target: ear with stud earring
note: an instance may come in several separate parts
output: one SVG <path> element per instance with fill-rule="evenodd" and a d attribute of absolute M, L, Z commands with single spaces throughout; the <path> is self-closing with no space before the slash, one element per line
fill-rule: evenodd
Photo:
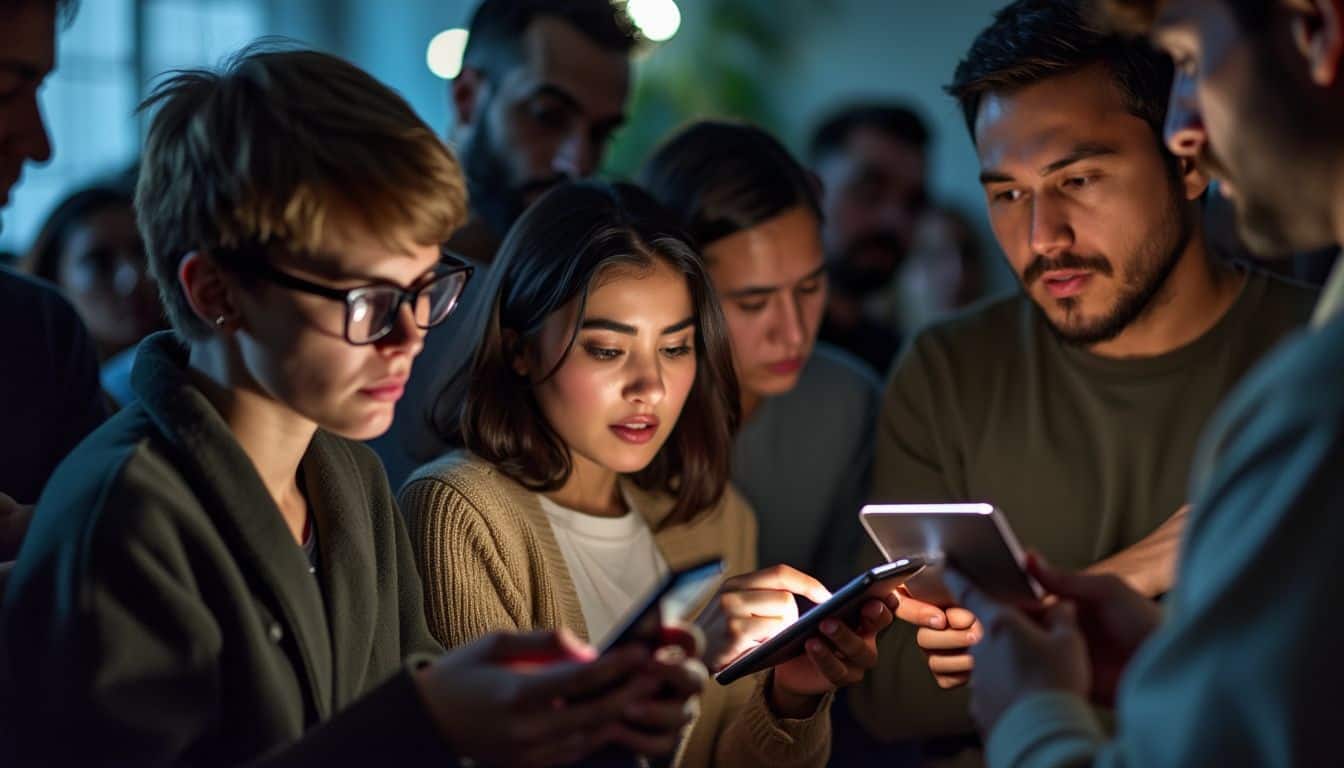
<path fill-rule="evenodd" d="M 222 328 L 225 324 L 227 319 L 225 315 L 221 314 L 215 318 L 214 323 L 216 327 Z"/>

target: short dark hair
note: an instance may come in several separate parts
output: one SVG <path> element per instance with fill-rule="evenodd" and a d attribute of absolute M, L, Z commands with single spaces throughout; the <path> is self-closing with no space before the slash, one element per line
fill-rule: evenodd
<path fill-rule="evenodd" d="M 722 497 L 730 477 L 733 437 L 739 418 L 739 395 L 726 328 L 710 278 L 688 239 L 655 201 L 634 185 L 568 181 L 552 189 L 526 210 L 510 230 L 489 273 L 469 329 L 482 328 L 476 349 L 445 367 L 453 372 L 436 401 L 431 421 L 449 444 L 461 444 L 534 492 L 560 489 L 572 471 L 571 451 L 547 422 L 527 377 L 516 372 L 512 363 L 551 315 L 577 299 L 580 319 L 593 285 L 613 269 L 646 270 L 661 261 L 685 276 L 694 306 L 696 371 L 692 388 L 670 437 L 649 465 L 632 476 L 641 488 L 670 494 L 677 500 L 667 524 L 684 522 L 709 509 Z M 569 355 L 579 330 L 576 324 L 558 368 Z"/>
<path fill-rule="evenodd" d="M 675 213 L 700 248 L 740 231 L 750 229 L 796 206 L 805 206 L 821 219 L 821 211 L 813 178 L 773 136 L 758 127 L 742 123 L 706 120 L 691 124 L 663 143 L 646 163 L 641 177 L 644 187 L 666 208 Z"/>
<path fill-rule="evenodd" d="M 974 141 L 974 126 L 981 101 L 987 94 L 1006 93 L 1100 63 L 1105 66 L 1131 113 L 1147 122 L 1165 153 L 1162 137 L 1173 73 L 1171 61 L 1145 41 L 1120 35 L 1095 22 L 1082 0 L 1017 0 L 995 14 L 993 23 L 979 34 L 956 69 L 953 81 L 946 90 L 959 101 L 967 127 Z"/>
<path fill-rule="evenodd" d="M 59 202 L 46 218 L 26 258 L 26 268 L 29 273 L 55 284 L 60 284 L 60 269 L 61 257 L 67 243 L 76 226 L 96 214 L 107 209 L 120 208 L 133 214 L 134 197 L 132 189 L 125 189 L 110 185 L 98 185 L 77 190 Z"/>
<path fill-rule="evenodd" d="M 571 25 L 603 49 L 628 54 L 638 45 L 641 39 L 636 26 L 622 7 L 618 7 L 609 0 L 483 0 L 472 15 L 468 29 L 468 38 L 463 60 L 466 65 L 494 73 L 507 69 L 520 55 L 522 38 L 533 21 L 542 16 L 557 18 Z"/>
<path fill-rule="evenodd" d="M 843 149 L 855 131 L 864 128 L 873 129 L 895 140 L 921 150 L 927 147 L 930 136 L 926 123 L 913 109 L 904 106 L 891 104 L 853 104 L 832 113 L 822 121 L 813 133 L 808 150 L 808 158 L 814 163 L 825 155 Z"/>

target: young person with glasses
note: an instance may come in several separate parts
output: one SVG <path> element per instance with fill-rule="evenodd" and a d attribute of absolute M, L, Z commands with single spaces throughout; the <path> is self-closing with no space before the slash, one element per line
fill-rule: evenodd
<path fill-rule="evenodd" d="M 467 216 L 464 183 L 456 160 L 402 99 L 355 67 L 323 53 L 253 49 L 218 71 L 186 71 L 167 78 L 145 105 L 153 109 L 136 202 L 152 270 L 174 329 L 145 340 L 132 377 L 138 400 L 86 439 L 60 467 L 42 498 L 0 611 L 0 726 L 10 725 L 17 754 L 3 764 L 347 764 L 362 761 L 545 765 L 574 761 L 616 738 L 619 714 L 669 678 L 687 686 L 700 678 L 692 666 L 663 664 L 632 648 L 592 661 L 592 651 L 568 635 L 494 637 L 446 656 L 428 632 L 411 546 L 381 466 L 360 441 L 384 431 L 425 333 L 451 313 L 472 271 L 440 247 Z M 517 659 L 559 661 L 528 673 L 510 665 Z"/>

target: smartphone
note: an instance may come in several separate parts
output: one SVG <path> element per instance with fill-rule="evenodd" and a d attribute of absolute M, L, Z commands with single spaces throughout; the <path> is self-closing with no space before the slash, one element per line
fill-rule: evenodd
<path fill-rule="evenodd" d="M 835 618 L 853 627 L 859 626 L 862 606 L 868 599 L 879 599 L 922 569 L 924 564 L 919 558 L 904 558 L 872 568 L 861 574 L 832 595 L 830 599 L 813 607 L 770 639 L 738 658 L 715 675 L 716 682 L 727 685 L 743 677 L 778 665 L 803 653 L 805 640 L 819 633 L 820 622 L 828 618 Z"/>
<path fill-rule="evenodd" d="M 862 524 L 886 558 L 920 556 L 928 567 L 904 585 L 913 598 L 943 607 L 957 604 L 941 578 L 944 567 L 953 567 L 989 596 L 999 601 L 1019 606 L 1034 605 L 1044 596 L 1044 591 L 1026 571 L 1026 556 L 1002 511 L 987 503 L 952 504 L 868 505 L 859 512 Z"/>
<path fill-rule="evenodd" d="M 655 650 L 666 642 L 665 628 L 674 627 L 689 620 L 691 615 L 719 585 L 722 575 L 722 560 L 714 559 L 667 574 L 616 626 L 597 646 L 602 653 L 623 644 L 638 642 L 646 644 L 651 650 Z"/>

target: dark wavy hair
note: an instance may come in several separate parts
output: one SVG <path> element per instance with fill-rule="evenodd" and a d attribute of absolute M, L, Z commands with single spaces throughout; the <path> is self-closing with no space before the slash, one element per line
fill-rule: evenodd
<path fill-rule="evenodd" d="M 685 276 L 694 307 L 696 372 L 691 391 L 671 435 L 649 465 L 632 476 L 641 489 L 671 493 L 677 500 L 666 524 L 685 523 L 720 500 L 729 479 L 733 435 L 739 419 L 739 394 L 724 321 L 709 276 L 688 238 L 654 200 L 634 185 L 570 181 L 551 190 L 530 207 L 510 230 L 491 269 L 474 319 L 466 324 L 480 340 L 472 355 L 447 368 L 455 371 L 436 399 L 431 421 L 447 443 L 463 445 L 534 492 L 560 489 L 572 471 L 571 451 L 546 420 L 527 377 L 516 372 L 512 362 L 552 315 L 577 299 L 579 312 L 565 353 L 546 377 L 553 376 L 572 350 L 589 294 L 598 280 L 614 269 L 645 270 L 660 261 Z"/>

